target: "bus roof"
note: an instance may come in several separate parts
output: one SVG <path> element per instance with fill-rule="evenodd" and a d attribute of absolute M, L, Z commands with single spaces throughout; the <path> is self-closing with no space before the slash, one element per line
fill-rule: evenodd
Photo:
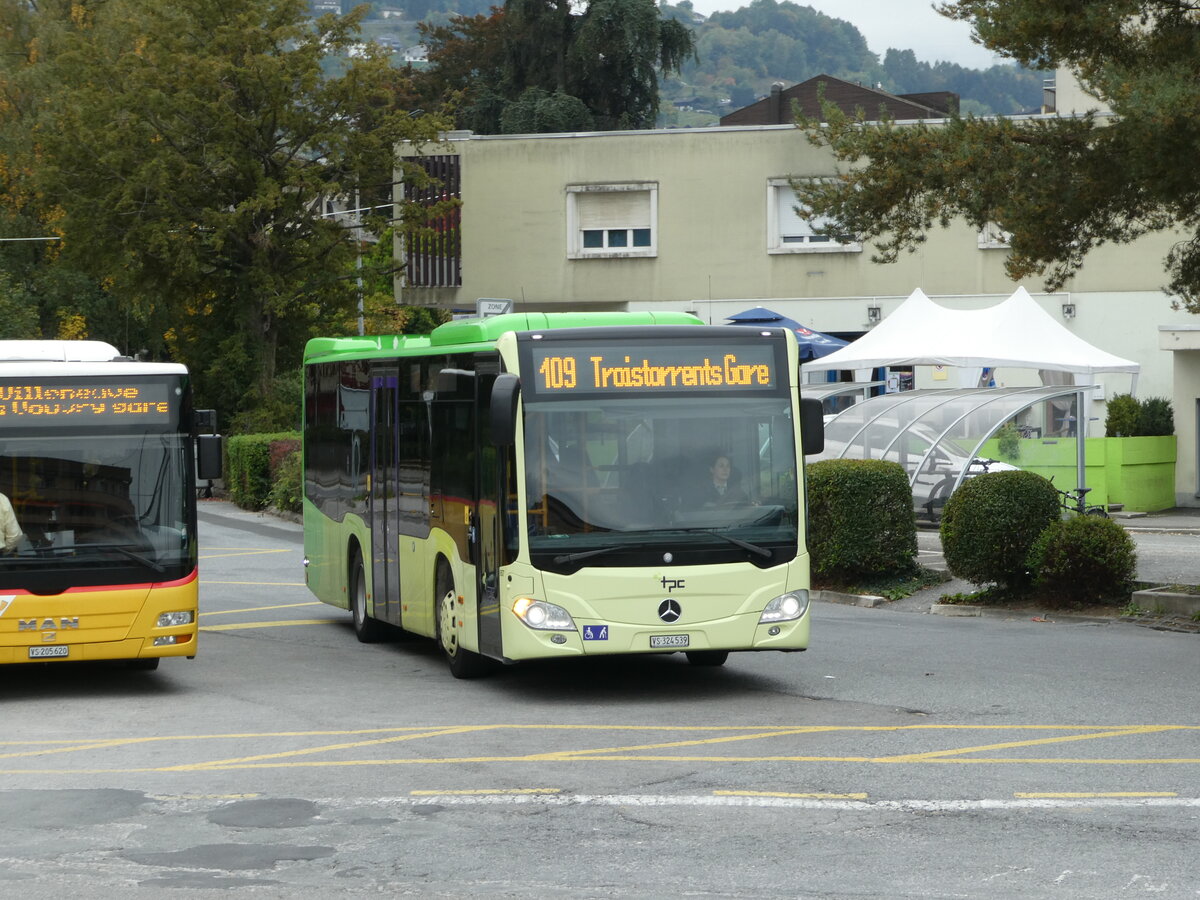
<path fill-rule="evenodd" d="M 0 340 L 0 377 L 48 377 L 58 375 L 81 376 L 125 376 L 135 375 L 186 374 L 186 368 L 179 363 L 141 362 L 122 355 L 115 347 L 105 342 L 84 340 Z"/>
<path fill-rule="evenodd" d="M 492 345 L 504 333 L 567 328 L 587 328 L 608 326 L 701 325 L 703 321 L 690 313 L 664 311 L 600 312 L 512 313 L 481 318 L 457 319 L 439 326 L 427 335 L 394 335 L 311 339 L 305 347 L 304 363 L 312 363 L 327 357 L 361 357 L 403 355 L 480 349 Z"/>
<path fill-rule="evenodd" d="M 120 357 L 120 352 L 113 346 L 105 342 L 85 340 L 2 340 L 0 344 L 0 362 L 48 361 L 53 362 L 93 362 L 110 361 Z"/>

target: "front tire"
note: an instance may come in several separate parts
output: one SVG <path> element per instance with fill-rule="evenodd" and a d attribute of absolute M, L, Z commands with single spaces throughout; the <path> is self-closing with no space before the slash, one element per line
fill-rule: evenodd
<path fill-rule="evenodd" d="M 459 679 L 477 678 L 487 673 L 491 668 L 487 659 L 462 647 L 459 640 L 461 632 L 458 616 L 458 597 L 449 568 L 444 564 L 439 564 L 435 590 L 436 616 L 436 633 L 437 641 L 446 658 L 452 675 Z"/>
<path fill-rule="evenodd" d="M 350 566 L 350 603 L 354 629 L 358 641 L 364 643 L 376 643 L 384 638 L 384 625 L 367 614 L 367 607 L 365 570 L 360 552 L 355 552 Z"/>

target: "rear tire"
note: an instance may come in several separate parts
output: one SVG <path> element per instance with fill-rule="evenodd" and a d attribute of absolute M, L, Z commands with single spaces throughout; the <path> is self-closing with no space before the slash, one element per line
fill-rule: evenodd
<path fill-rule="evenodd" d="M 361 554 L 355 551 L 350 568 L 350 603 L 354 629 L 358 641 L 364 643 L 376 643 L 385 637 L 385 628 L 384 624 L 368 615 L 366 605 L 366 585 L 365 572 Z"/>
<path fill-rule="evenodd" d="M 725 650 L 708 650 L 706 651 L 684 651 L 690 665 L 696 666 L 717 667 L 724 665 L 729 655 L 729 651 Z"/>
<path fill-rule="evenodd" d="M 1087 509 L 1086 514 L 1090 516 L 1094 516 L 1109 519 L 1109 515 L 1106 509 L 1100 506 L 1094 506 Z"/>
<path fill-rule="evenodd" d="M 459 679 L 471 679 L 486 675 L 491 668 L 489 660 L 460 646 L 460 629 L 458 625 L 458 597 L 449 568 L 442 562 L 438 567 L 435 592 L 436 639 L 446 658 L 452 675 Z"/>

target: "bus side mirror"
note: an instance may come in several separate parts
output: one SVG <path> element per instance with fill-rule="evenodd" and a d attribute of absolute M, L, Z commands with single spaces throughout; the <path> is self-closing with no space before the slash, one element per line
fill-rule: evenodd
<path fill-rule="evenodd" d="M 520 396 L 520 380 L 515 374 L 509 373 L 499 374 L 493 383 L 490 400 L 490 422 L 492 442 L 498 447 L 512 446 L 515 442 L 517 419 L 517 402 Z"/>
<path fill-rule="evenodd" d="M 221 477 L 222 467 L 222 438 L 218 435 L 198 435 L 196 439 L 196 454 L 197 476 L 199 480 L 214 480 Z"/>
<path fill-rule="evenodd" d="M 802 451 L 805 456 L 821 453 L 824 449 L 824 423 L 822 403 L 819 399 L 802 397 L 800 401 L 800 423 L 801 429 Z"/>
<path fill-rule="evenodd" d="M 193 411 L 193 431 L 198 434 L 217 434 L 217 414 L 215 409 L 197 409 Z"/>

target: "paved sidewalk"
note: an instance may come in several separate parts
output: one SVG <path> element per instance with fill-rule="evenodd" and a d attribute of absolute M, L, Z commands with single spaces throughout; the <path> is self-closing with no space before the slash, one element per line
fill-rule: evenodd
<path fill-rule="evenodd" d="M 1185 533 L 1200 533 L 1200 507 L 1179 507 L 1158 512 L 1144 513 L 1113 513 L 1112 518 L 1131 531 Z"/>

